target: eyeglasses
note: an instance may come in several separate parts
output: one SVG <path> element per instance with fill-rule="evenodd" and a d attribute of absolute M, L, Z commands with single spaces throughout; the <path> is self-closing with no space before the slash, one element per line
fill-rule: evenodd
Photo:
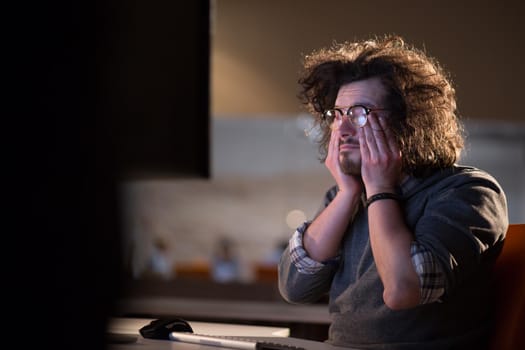
<path fill-rule="evenodd" d="M 347 117 L 351 124 L 357 127 L 363 127 L 367 122 L 368 116 L 372 111 L 387 110 L 383 108 L 371 108 L 361 105 L 354 105 L 347 108 L 345 112 L 343 108 L 335 108 L 327 110 L 323 113 L 324 120 L 330 125 L 335 119 L 340 127 L 343 121 L 343 116 Z"/>

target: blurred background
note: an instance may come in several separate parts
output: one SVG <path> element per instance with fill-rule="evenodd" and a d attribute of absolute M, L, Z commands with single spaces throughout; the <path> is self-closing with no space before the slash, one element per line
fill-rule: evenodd
<path fill-rule="evenodd" d="M 304 324 L 301 331 L 292 329 L 291 335 L 309 337 L 316 333 L 305 324 L 323 323 L 317 339 L 324 339 L 329 319 L 325 305 L 286 308 L 276 288 L 275 264 L 283 247 L 297 225 L 314 214 L 331 180 L 317 156 L 310 116 L 303 111 L 296 97 L 302 55 L 331 43 L 393 33 L 436 56 L 452 74 L 469 137 L 462 162 L 488 170 L 500 181 L 508 196 L 510 222 L 524 222 L 524 129 L 523 100 L 525 75 L 524 6 L 520 0 L 481 1 L 351 0 L 196 0 L 187 2 L 166 0 L 108 0 L 95 2 L 95 21 L 92 2 L 13 3 L 8 6 L 7 58 L 8 98 L 13 107 L 7 114 L 7 205 L 21 215 L 6 215 L 12 229 L 6 234 L 10 261 L 31 260 L 9 269 L 6 282 L 18 308 L 13 318 L 27 323 L 27 315 L 51 315 L 35 331 L 40 342 L 62 343 L 65 348 L 104 348 L 107 316 L 124 315 L 155 317 L 168 314 L 195 320 L 206 317 L 224 321 L 267 322 L 279 320 Z M 78 329 L 93 335 L 78 341 Z M 208 307 L 213 299 L 222 307 Z M 242 302 L 265 302 L 256 306 Z"/>
<path fill-rule="evenodd" d="M 482 2 L 472 1 L 423 2 L 410 0 L 342 1 L 215 0 L 210 2 L 209 23 L 209 123 L 198 128 L 181 130 L 208 146 L 208 167 L 203 176 L 178 176 L 169 171 L 150 169 L 132 172 L 121 183 L 124 258 L 127 274 L 134 280 L 204 279 L 221 283 L 257 283 L 265 280 L 275 285 L 275 269 L 280 252 L 297 226 L 315 214 L 325 190 L 333 183 L 330 176 L 318 159 L 315 132 L 311 127 L 311 116 L 304 112 L 296 97 L 298 89 L 297 81 L 302 55 L 332 43 L 391 33 L 398 34 L 436 58 L 450 71 L 457 91 L 459 109 L 469 135 L 461 163 L 477 166 L 490 172 L 500 181 L 508 196 L 510 222 L 516 223 L 525 221 L 525 127 L 522 100 L 525 76 L 522 13 L 519 1 Z M 127 87 L 137 98 L 129 103 L 141 104 L 147 96 L 156 96 L 150 113 L 163 113 L 180 118 L 194 118 L 191 114 L 177 114 L 176 105 L 161 110 L 158 93 L 150 84 L 167 78 L 162 73 L 174 63 L 162 58 L 164 43 L 157 37 L 163 27 L 169 27 L 169 15 L 158 15 L 162 7 L 140 4 L 141 11 L 136 11 L 144 20 L 134 27 L 138 34 L 135 39 L 153 50 L 143 55 L 140 67 L 141 82 Z M 176 294 L 178 290 L 158 288 L 157 293 Z M 154 46 L 147 34 L 156 38 L 160 45 Z M 180 147 L 177 152 L 184 153 L 187 149 Z M 128 62 L 139 63 L 128 57 Z"/>

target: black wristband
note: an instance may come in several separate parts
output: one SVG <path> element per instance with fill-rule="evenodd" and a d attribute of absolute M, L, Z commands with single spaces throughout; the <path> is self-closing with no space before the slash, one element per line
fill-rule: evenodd
<path fill-rule="evenodd" d="M 367 208 L 374 202 L 378 200 L 389 199 L 395 200 L 398 201 L 400 200 L 400 196 L 394 193 L 382 192 L 383 193 L 378 193 L 373 195 L 366 200 L 366 205 L 365 205 Z"/>

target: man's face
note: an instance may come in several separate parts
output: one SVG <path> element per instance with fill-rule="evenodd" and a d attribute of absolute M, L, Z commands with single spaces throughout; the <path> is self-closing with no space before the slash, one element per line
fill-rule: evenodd
<path fill-rule="evenodd" d="M 338 92 L 334 107 L 342 108 L 346 111 L 350 106 L 361 105 L 371 108 L 385 108 L 384 103 L 386 95 L 386 91 L 379 78 L 371 78 L 354 82 L 341 86 Z M 343 118 L 343 122 L 339 124 L 335 121 L 332 127 L 338 129 L 340 138 L 339 149 L 339 161 L 342 171 L 349 175 L 361 175 L 361 156 L 359 142 L 357 135 L 357 127 L 350 123 L 347 118 Z"/>

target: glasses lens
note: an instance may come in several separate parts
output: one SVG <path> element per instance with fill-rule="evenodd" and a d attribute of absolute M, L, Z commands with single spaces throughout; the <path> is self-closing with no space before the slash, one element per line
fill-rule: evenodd
<path fill-rule="evenodd" d="M 328 124 L 332 123 L 336 116 L 336 114 L 337 114 L 335 109 L 331 109 L 326 111 L 325 110 L 324 117 L 325 122 L 330 123 Z"/>
<path fill-rule="evenodd" d="M 354 125 L 358 127 L 362 127 L 366 124 L 367 120 L 367 112 L 365 108 L 361 106 L 353 106 L 349 111 L 349 116 L 351 121 Z"/>

